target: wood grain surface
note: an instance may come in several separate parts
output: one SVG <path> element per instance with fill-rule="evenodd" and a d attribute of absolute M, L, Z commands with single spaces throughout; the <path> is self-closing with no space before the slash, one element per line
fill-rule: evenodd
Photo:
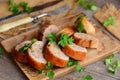
<path fill-rule="evenodd" d="M 103 6 L 102 9 L 101 8 L 98 12 L 94 13 L 96 14 L 94 15 L 97 20 L 102 24 L 105 22 L 103 21 L 105 21 L 111 16 L 113 16 L 115 21 L 115 25 L 113 27 L 112 25 L 105 27 L 107 30 L 120 40 L 120 26 L 119 28 L 120 24 L 120 10 L 116 8 L 113 4 L 107 4 Z"/>

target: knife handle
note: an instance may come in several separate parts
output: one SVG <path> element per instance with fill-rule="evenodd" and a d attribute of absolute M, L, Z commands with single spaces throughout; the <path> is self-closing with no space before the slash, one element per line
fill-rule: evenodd
<path fill-rule="evenodd" d="M 9 30 L 16 27 L 24 24 L 29 23 L 33 21 L 33 18 L 31 17 L 27 17 L 22 19 L 21 19 L 17 21 L 5 24 L 1 25 L 0 28 L 0 32 L 8 31 Z"/>

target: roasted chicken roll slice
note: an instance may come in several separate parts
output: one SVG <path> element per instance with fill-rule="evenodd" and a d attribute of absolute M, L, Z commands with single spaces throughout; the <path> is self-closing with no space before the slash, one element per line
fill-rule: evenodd
<path fill-rule="evenodd" d="M 74 44 L 69 44 L 67 45 L 63 48 L 62 49 L 63 52 L 70 57 L 76 60 L 84 60 L 86 56 L 87 50 L 86 48 L 79 46 L 73 43 Z"/>
<path fill-rule="evenodd" d="M 75 32 L 73 28 L 72 27 L 68 27 L 66 28 L 62 29 L 64 30 L 59 31 L 57 35 L 60 36 L 62 33 L 67 34 L 70 36 L 74 34 Z"/>
<path fill-rule="evenodd" d="M 77 45 L 89 48 L 97 48 L 99 44 L 99 40 L 95 37 L 84 33 L 80 33 L 76 32 L 74 35 L 75 42 Z"/>
<path fill-rule="evenodd" d="M 69 60 L 69 57 L 63 53 L 57 44 L 53 42 L 54 43 L 48 43 L 48 45 L 46 47 L 44 55 L 45 55 L 45 59 L 50 62 L 54 65 L 60 67 L 66 67 Z"/>
<path fill-rule="evenodd" d="M 94 27 L 92 23 L 86 18 L 84 18 L 83 17 L 82 22 L 84 26 L 84 28 L 87 34 L 89 34 L 95 36 L 96 32 Z"/>
<path fill-rule="evenodd" d="M 31 42 L 32 41 L 25 41 L 21 43 L 16 46 L 13 52 L 14 54 L 15 59 L 20 62 L 25 63 L 27 63 L 26 52 L 22 53 L 24 52 L 20 52 L 20 49 Z"/>
<path fill-rule="evenodd" d="M 28 52 L 27 58 L 28 56 L 28 63 L 33 67 L 37 69 L 45 69 L 45 66 L 47 62 L 44 57 L 42 52 L 43 48 L 43 42 L 41 41 L 36 41 L 36 42 L 32 44 L 32 46 L 28 49 L 27 54 Z"/>
<path fill-rule="evenodd" d="M 39 40 L 40 40 L 44 42 L 44 44 L 46 44 L 48 37 L 49 32 L 50 33 L 54 33 L 58 32 L 59 29 L 58 28 L 56 25 L 46 25 L 42 27 L 39 32 Z"/>

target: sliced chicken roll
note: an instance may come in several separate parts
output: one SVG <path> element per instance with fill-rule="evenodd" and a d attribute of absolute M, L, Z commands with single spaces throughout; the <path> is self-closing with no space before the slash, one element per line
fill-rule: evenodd
<path fill-rule="evenodd" d="M 30 41 L 25 41 L 21 43 L 16 46 L 14 50 L 14 56 L 16 60 L 23 63 L 27 63 L 26 52 L 22 53 L 18 50 L 21 50 L 19 49 L 30 43 L 32 42 Z"/>
<path fill-rule="evenodd" d="M 86 48 L 82 47 L 79 46 L 73 43 L 74 44 L 66 45 L 66 47 L 62 48 L 62 51 L 67 55 L 72 58 L 76 60 L 84 60 L 86 56 L 87 50 Z"/>
<path fill-rule="evenodd" d="M 84 28 L 87 34 L 94 35 L 95 37 L 96 32 L 95 34 L 95 29 L 91 22 L 86 18 L 84 18 L 83 17 L 82 22 L 84 26 Z"/>
<path fill-rule="evenodd" d="M 43 42 L 41 41 L 37 41 L 33 44 L 31 44 L 33 45 L 29 48 L 27 54 L 28 52 L 28 61 L 31 66 L 37 69 L 45 69 L 45 66 L 47 62 L 44 58 L 43 55 L 42 51 L 43 49 Z"/>
<path fill-rule="evenodd" d="M 42 27 L 39 32 L 39 39 L 45 43 L 43 44 L 46 44 L 49 32 L 50 33 L 54 33 L 58 32 L 59 29 L 58 28 L 56 25 L 47 25 L 43 27 Z"/>
<path fill-rule="evenodd" d="M 97 48 L 99 44 L 99 40 L 95 37 L 84 33 L 80 33 L 76 32 L 74 35 L 75 42 L 77 45 L 89 48 Z"/>
<path fill-rule="evenodd" d="M 74 34 L 75 32 L 73 28 L 72 27 L 68 27 L 66 28 L 62 29 L 64 30 L 59 31 L 57 35 L 60 36 L 62 33 L 67 34 L 70 36 Z"/>
<path fill-rule="evenodd" d="M 45 59 L 48 61 L 49 61 L 54 65 L 59 67 L 63 67 L 67 66 L 68 60 L 69 62 L 69 57 L 63 53 L 59 47 L 56 43 L 48 43 L 48 45 L 46 47 L 44 55 L 45 55 Z"/>

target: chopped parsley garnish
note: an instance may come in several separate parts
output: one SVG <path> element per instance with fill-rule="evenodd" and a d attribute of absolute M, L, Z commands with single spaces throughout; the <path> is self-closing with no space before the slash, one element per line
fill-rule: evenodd
<path fill-rule="evenodd" d="M 77 3 L 81 5 L 82 7 L 83 5 L 83 8 L 95 11 L 96 9 L 97 11 L 97 6 L 95 6 L 95 4 L 93 0 L 91 0 L 88 2 L 85 0 L 78 0 Z"/>
<path fill-rule="evenodd" d="M 84 68 L 78 63 L 77 62 L 76 69 L 79 73 L 80 72 L 84 71 Z"/>
<path fill-rule="evenodd" d="M 112 64 L 112 61 L 114 57 L 114 54 L 112 54 L 106 59 L 105 60 L 105 64 L 108 65 Z"/>
<path fill-rule="evenodd" d="M 54 72 L 51 70 L 50 70 L 46 72 L 46 76 L 50 77 L 49 78 L 49 79 L 53 79 L 54 77 Z"/>
<path fill-rule="evenodd" d="M 41 74 L 46 71 L 42 70 L 38 70 L 38 74 Z"/>
<path fill-rule="evenodd" d="M 67 34 L 62 33 L 60 37 L 60 39 L 58 43 L 58 45 L 61 45 L 59 46 L 64 47 L 68 44 L 72 44 L 74 42 L 74 38 L 73 37 L 69 37 L 69 35 Z"/>
<path fill-rule="evenodd" d="M 70 67 L 74 65 L 76 65 L 76 69 L 79 73 L 80 72 L 84 71 L 84 69 L 79 63 L 77 60 L 70 59 L 67 64 L 68 67 Z"/>
<path fill-rule="evenodd" d="M 18 14 L 19 12 L 19 6 L 13 1 L 15 0 L 9 0 L 9 4 L 10 4 L 9 10 L 15 14 Z"/>
<path fill-rule="evenodd" d="M 103 25 L 106 27 L 111 25 L 114 26 L 115 25 L 115 21 L 113 16 L 111 16 L 107 19 L 109 20 L 104 21 Z"/>
<path fill-rule="evenodd" d="M 50 43 L 55 42 L 58 40 L 56 39 L 57 37 L 56 33 L 50 33 L 49 35 L 48 33 L 48 38 Z"/>
<path fill-rule="evenodd" d="M 120 61 L 119 60 L 115 60 L 115 62 L 113 62 L 114 54 L 110 55 L 106 60 L 105 58 L 105 64 L 108 65 L 108 71 L 113 74 L 115 74 L 117 70 L 117 68 L 120 68 Z"/>
<path fill-rule="evenodd" d="M 29 49 L 27 48 L 30 48 L 32 44 L 36 42 L 38 40 L 34 38 L 34 39 L 31 40 L 31 43 L 26 44 L 18 50 L 22 53 L 23 53 L 27 50 Z"/>
<path fill-rule="evenodd" d="M 77 24 L 77 31 L 79 32 L 83 32 L 84 30 L 84 23 L 83 25 L 82 21 L 85 17 L 85 14 L 84 16 L 80 16 L 76 19 L 75 24 Z"/>
<path fill-rule="evenodd" d="M 10 4 L 9 10 L 15 14 L 16 14 L 20 13 L 19 9 L 19 5 L 14 2 L 14 0 L 9 0 L 9 4 Z M 32 7 L 28 6 L 28 3 L 24 1 L 22 1 L 21 3 L 20 1 L 20 5 L 24 10 L 25 12 L 29 13 L 34 9 Z"/>
<path fill-rule="evenodd" d="M 53 68 L 53 64 L 50 62 L 48 62 L 46 66 L 47 69 L 52 69 Z"/>
<path fill-rule="evenodd" d="M 28 4 L 27 2 L 23 1 L 21 3 L 20 1 L 20 6 L 23 6 L 21 7 L 26 8 Z"/>
<path fill-rule="evenodd" d="M 19 4 L 23 7 L 23 8 L 25 12 L 29 13 L 34 9 L 32 7 L 28 6 L 28 3 L 24 1 Z"/>
<path fill-rule="evenodd" d="M 84 79 L 85 80 L 93 80 L 93 77 L 90 75 L 86 75 Z"/>

